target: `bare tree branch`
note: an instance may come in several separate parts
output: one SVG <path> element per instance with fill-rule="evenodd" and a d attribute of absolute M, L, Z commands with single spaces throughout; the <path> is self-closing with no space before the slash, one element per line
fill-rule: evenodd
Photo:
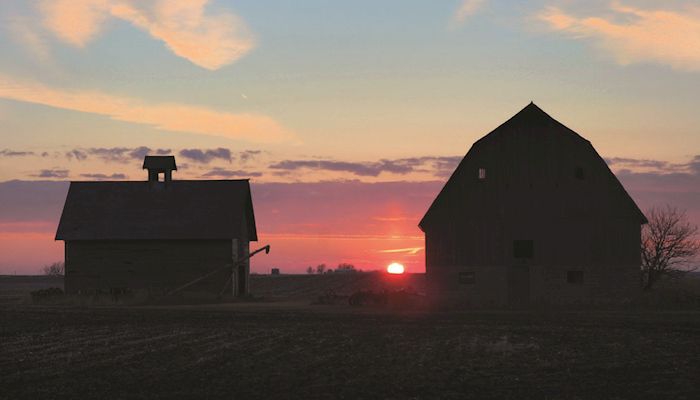
<path fill-rule="evenodd" d="M 46 265 L 42 268 L 41 272 L 45 275 L 52 276 L 63 276 L 65 271 L 65 264 L 62 262 L 56 262 L 49 265 Z"/>
<path fill-rule="evenodd" d="M 641 240 L 642 270 L 642 285 L 645 290 L 649 290 L 661 278 L 665 276 L 673 278 L 680 277 L 697 268 L 695 258 L 700 252 L 700 242 L 696 238 L 698 227 L 691 224 L 687 219 L 685 212 L 669 205 L 663 207 L 653 207 L 648 212 L 649 223 L 643 227 Z"/>

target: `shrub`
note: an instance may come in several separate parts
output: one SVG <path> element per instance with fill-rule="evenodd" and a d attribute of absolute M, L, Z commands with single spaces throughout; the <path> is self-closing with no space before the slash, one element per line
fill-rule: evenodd
<path fill-rule="evenodd" d="M 62 262 L 54 262 L 53 264 L 47 265 L 42 268 L 42 271 L 43 275 L 52 276 L 63 276 L 65 272 L 65 264 Z"/>

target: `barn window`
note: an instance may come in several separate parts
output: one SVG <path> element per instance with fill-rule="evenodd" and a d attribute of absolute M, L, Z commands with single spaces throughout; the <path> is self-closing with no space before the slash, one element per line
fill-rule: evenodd
<path fill-rule="evenodd" d="M 484 168 L 479 168 L 478 171 L 478 179 L 481 180 L 485 180 L 486 178 L 486 169 Z"/>
<path fill-rule="evenodd" d="M 459 283 L 462 284 L 474 284 L 475 282 L 475 272 L 460 272 L 459 275 Z"/>
<path fill-rule="evenodd" d="M 577 270 L 569 270 L 571 271 L 567 271 L 567 283 L 574 284 L 583 284 L 584 280 L 584 275 L 583 271 Z"/>
<path fill-rule="evenodd" d="M 584 178 L 584 171 L 583 167 L 576 167 L 575 170 L 575 178 L 579 180 L 583 180 Z"/>
<path fill-rule="evenodd" d="M 513 253 L 515 258 L 533 258 L 534 254 L 534 246 L 532 240 L 514 240 L 513 245 Z"/>

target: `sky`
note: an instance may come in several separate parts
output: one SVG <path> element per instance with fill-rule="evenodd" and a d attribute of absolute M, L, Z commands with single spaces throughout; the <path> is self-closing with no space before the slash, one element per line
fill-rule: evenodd
<path fill-rule="evenodd" d="M 692 221 L 700 224 L 700 4 L 695 0 L 650 1 L 546 0 L 399 0 L 335 2 L 320 0 L 257 1 L 249 0 L 5 0 L 0 3 L 0 195 L 0 273 L 36 273 L 42 265 L 62 259 L 62 243 L 52 240 L 70 180 L 146 180 L 141 164 L 145 154 L 175 154 L 179 166 L 174 179 L 250 179 L 261 246 L 270 242 L 273 252 L 253 260 L 253 271 L 301 272 L 311 265 L 349 262 L 363 269 L 379 269 L 394 261 L 405 263 L 409 271 L 424 271 L 423 235 L 416 225 L 447 178 L 474 141 L 482 137 L 532 101 L 592 142 L 642 209 L 667 202 L 686 210 Z"/>

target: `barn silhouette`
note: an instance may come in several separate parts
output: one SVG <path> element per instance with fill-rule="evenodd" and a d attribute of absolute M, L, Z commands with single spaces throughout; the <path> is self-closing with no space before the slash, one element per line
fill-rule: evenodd
<path fill-rule="evenodd" d="M 249 254 L 249 241 L 258 241 L 249 180 L 172 180 L 172 171 L 177 170 L 174 156 L 146 156 L 142 167 L 148 170 L 148 181 L 90 182 L 71 182 L 56 234 L 56 240 L 63 240 L 65 249 L 65 292 L 70 293 L 90 293 L 119 290 L 146 290 L 163 293 L 182 285 Z M 249 260 L 232 269 L 224 270 L 189 288 L 193 291 L 219 293 L 227 280 L 232 280 L 229 293 L 244 295 L 248 293 Z"/>
<path fill-rule="evenodd" d="M 622 300 L 632 295 L 639 285 L 641 225 L 648 221 L 590 142 L 551 117 L 532 102 L 513 117 L 473 144 L 428 210 L 418 226 L 425 232 L 426 276 L 430 293 L 445 300 L 479 306 L 520 306 L 535 304 L 599 303 Z"/>

